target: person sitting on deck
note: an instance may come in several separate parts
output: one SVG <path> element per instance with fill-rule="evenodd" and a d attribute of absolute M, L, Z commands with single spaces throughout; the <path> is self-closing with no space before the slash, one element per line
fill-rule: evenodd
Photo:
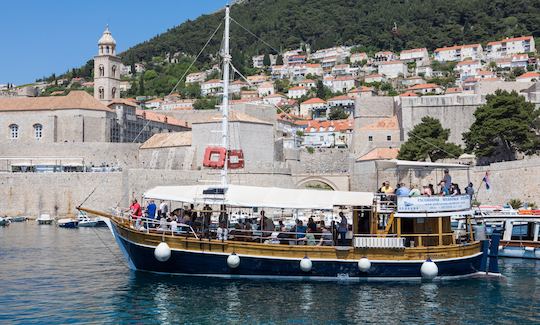
<path fill-rule="evenodd" d="M 417 187 L 416 185 L 413 185 L 409 193 L 409 197 L 414 197 L 419 196 L 421 195 L 420 191 Z"/>
<path fill-rule="evenodd" d="M 322 229 L 322 233 L 318 246 L 333 246 L 333 237 L 331 232 L 327 228 L 323 226 Z"/>
<path fill-rule="evenodd" d="M 298 241 L 304 238 L 306 233 L 307 227 L 303 225 L 303 223 L 302 221 L 297 219 L 295 227 L 293 228 L 294 230 L 295 231 L 291 230 L 291 232 L 295 232 L 296 234 L 297 243 L 302 243 Z"/>
<path fill-rule="evenodd" d="M 203 220 L 202 229 L 205 236 L 208 237 L 212 214 L 212 208 L 207 204 L 203 207 L 202 218 Z"/>
<path fill-rule="evenodd" d="M 217 229 L 216 233 L 216 237 L 219 241 L 220 240 L 226 241 L 228 238 L 228 230 L 225 224 L 224 223 L 220 223 L 218 228 Z"/>
<path fill-rule="evenodd" d="M 449 187 L 447 187 L 445 182 L 444 180 L 439 183 L 440 189 L 439 195 L 444 196 L 448 196 L 450 194 L 449 189 Z"/>
<path fill-rule="evenodd" d="M 314 231 L 310 228 L 308 227 L 306 231 L 306 234 L 304 239 L 305 241 L 308 246 L 315 246 L 316 244 L 315 236 L 314 235 Z"/>
<path fill-rule="evenodd" d="M 341 218 L 341 220 L 338 225 L 339 243 L 340 246 L 346 246 L 346 234 L 348 230 L 348 222 L 343 212 L 341 211 L 340 210 L 339 215 Z"/>
<path fill-rule="evenodd" d="M 168 206 L 166 202 L 164 201 L 162 201 L 159 206 L 159 212 L 158 219 L 165 218 L 166 220 L 168 213 Z"/>
<path fill-rule="evenodd" d="M 317 231 L 317 226 L 315 222 L 314 221 L 313 216 L 311 216 L 308 220 L 307 226 L 311 231 L 313 233 Z"/>
<path fill-rule="evenodd" d="M 404 183 L 400 183 L 398 188 L 396 189 L 396 193 L 394 193 L 398 196 L 409 196 L 410 190 L 408 187 L 406 187 Z"/>
<path fill-rule="evenodd" d="M 465 187 L 465 192 L 468 196 L 469 194 L 469 196 L 472 201 L 475 191 L 473 185 L 472 181 L 471 183 L 470 181 L 467 187 Z"/>

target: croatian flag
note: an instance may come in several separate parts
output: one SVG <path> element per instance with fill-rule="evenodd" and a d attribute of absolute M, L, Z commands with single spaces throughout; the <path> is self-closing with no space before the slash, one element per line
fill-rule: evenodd
<path fill-rule="evenodd" d="M 485 183 L 487 191 L 488 189 L 489 191 L 491 187 L 489 177 L 489 171 L 486 171 L 485 176 L 484 176 L 482 181 Z"/>

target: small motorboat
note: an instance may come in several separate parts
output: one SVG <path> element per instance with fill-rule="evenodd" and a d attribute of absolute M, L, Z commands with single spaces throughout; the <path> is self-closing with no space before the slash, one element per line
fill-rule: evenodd
<path fill-rule="evenodd" d="M 97 218 L 91 218 L 86 215 L 86 214 L 81 212 L 78 216 L 78 226 L 81 227 L 95 227 L 98 225 L 98 221 Z"/>
<path fill-rule="evenodd" d="M 2 227 L 9 226 L 10 222 L 10 220 L 8 218 L 0 217 L 0 226 Z"/>
<path fill-rule="evenodd" d="M 36 219 L 39 225 L 48 225 L 52 224 L 52 223 L 54 219 L 48 214 L 42 214 Z"/>
<path fill-rule="evenodd" d="M 77 228 L 79 223 L 78 220 L 70 218 L 65 218 L 57 220 L 57 223 L 58 227 L 67 228 Z"/>
<path fill-rule="evenodd" d="M 27 217 L 25 216 L 16 216 L 11 218 L 11 222 L 23 222 L 27 221 Z"/>

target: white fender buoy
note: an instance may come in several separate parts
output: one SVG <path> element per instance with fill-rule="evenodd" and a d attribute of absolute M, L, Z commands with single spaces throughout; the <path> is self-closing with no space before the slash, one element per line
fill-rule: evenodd
<path fill-rule="evenodd" d="M 237 254 L 233 253 L 232 254 L 228 256 L 227 261 L 228 266 L 232 269 L 237 268 L 240 264 L 240 258 Z"/>
<path fill-rule="evenodd" d="M 163 242 L 162 242 L 155 248 L 154 253 L 154 255 L 157 260 L 161 262 L 165 262 L 166 261 L 170 258 L 171 254 L 171 250 L 167 243 Z"/>
<path fill-rule="evenodd" d="M 310 272 L 312 268 L 312 262 L 306 255 L 300 262 L 300 267 L 303 272 Z"/>
<path fill-rule="evenodd" d="M 438 274 L 438 268 L 436 264 L 429 258 L 422 264 L 420 271 L 423 279 L 431 280 L 435 278 Z"/>
<path fill-rule="evenodd" d="M 371 263 L 369 259 L 365 257 L 362 257 L 358 262 L 358 266 L 360 271 L 363 272 L 368 272 L 371 267 Z"/>

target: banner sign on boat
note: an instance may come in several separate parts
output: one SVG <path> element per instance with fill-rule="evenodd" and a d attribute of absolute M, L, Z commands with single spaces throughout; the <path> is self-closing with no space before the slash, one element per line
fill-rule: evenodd
<path fill-rule="evenodd" d="M 416 197 L 398 196 L 398 212 L 436 212 L 457 211 L 469 209 L 471 208 L 470 196 L 466 195 L 459 195 L 457 196 L 420 196 Z"/>

